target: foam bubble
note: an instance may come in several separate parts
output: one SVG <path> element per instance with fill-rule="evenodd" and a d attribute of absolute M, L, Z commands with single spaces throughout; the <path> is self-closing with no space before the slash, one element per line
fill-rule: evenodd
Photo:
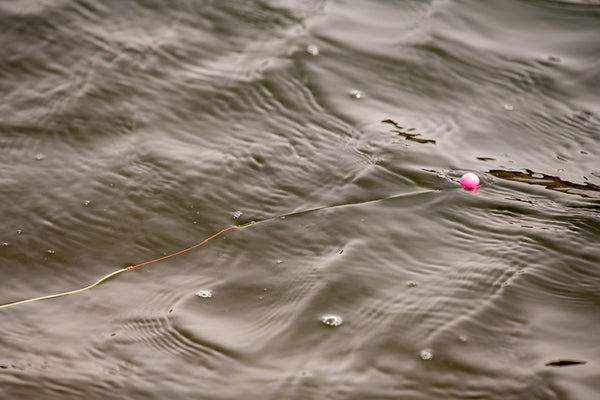
<path fill-rule="evenodd" d="M 324 325 L 332 327 L 337 327 L 341 325 L 343 321 L 341 317 L 334 315 L 326 315 L 321 318 L 321 321 Z"/>

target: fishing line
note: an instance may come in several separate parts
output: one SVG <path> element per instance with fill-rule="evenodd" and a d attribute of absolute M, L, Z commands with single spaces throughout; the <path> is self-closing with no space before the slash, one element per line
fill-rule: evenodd
<path fill-rule="evenodd" d="M 92 288 L 98 285 L 104 281 L 116 275 L 133 269 L 145 265 L 159 261 L 184 253 L 202 245 L 214 238 L 231 229 L 237 228 L 241 225 L 236 225 L 225 229 L 209 237 L 203 241 L 183 250 L 146 262 L 120 269 L 104 276 L 95 282 L 87 286 L 78 289 L 55 294 L 37 297 L 0 305 L 0 309 L 41 300 L 49 299 L 82 292 Z"/>

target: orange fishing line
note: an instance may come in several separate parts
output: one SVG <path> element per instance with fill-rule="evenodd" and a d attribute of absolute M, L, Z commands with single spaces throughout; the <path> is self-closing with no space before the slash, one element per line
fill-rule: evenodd
<path fill-rule="evenodd" d="M 199 243 L 195 245 L 180 251 L 149 261 L 117 270 L 101 278 L 92 284 L 79 289 L 69 291 L 65 292 L 28 299 L 0 305 L 0 309 L 21 304 L 68 295 L 85 291 L 99 284 L 105 280 L 122 272 L 128 271 L 134 268 L 156 262 L 187 252 L 206 243 L 210 240 L 231 229 L 238 228 L 241 226 L 237 225 L 222 230 Z"/>

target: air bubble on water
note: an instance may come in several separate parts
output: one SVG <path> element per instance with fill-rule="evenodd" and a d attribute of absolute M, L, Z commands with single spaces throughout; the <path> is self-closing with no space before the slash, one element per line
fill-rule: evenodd
<path fill-rule="evenodd" d="M 512 111 L 514 108 L 514 106 L 509 104 L 505 104 L 504 103 L 503 108 L 508 111 Z"/>
<path fill-rule="evenodd" d="M 35 157 L 35 159 L 39 161 L 40 160 L 46 159 L 45 158 L 46 156 L 40 153 L 41 154 L 36 154 Z"/>
<path fill-rule="evenodd" d="M 458 340 L 463 343 L 467 342 L 467 340 L 468 340 L 466 336 L 461 335 L 461 336 L 458 337 Z"/>
<path fill-rule="evenodd" d="M 364 98 L 364 93 L 358 90 L 354 89 L 349 92 L 350 96 L 356 99 L 360 99 Z"/>
<path fill-rule="evenodd" d="M 321 318 L 321 321 L 324 325 L 332 327 L 337 327 L 341 325 L 343 321 L 341 317 L 334 315 L 326 315 Z"/>
<path fill-rule="evenodd" d="M 8 243 L 7 242 L 3 242 L 2 245 L 2 246 L 7 247 L 8 245 Z"/>
<path fill-rule="evenodd" d="M 415 287 L 417 286 L 417 282 L 415 281 L 408 281 L 407 284 L 408 287 Z"/>
<path fill-rule="evenodd" d="M 232 216 L 234 220 L 235 219 L 239 219 L 243 214 L 243 212 L 239 211 L 235 211 Z"/>
<path fill-rule="evenodd" d="M 55 254 L 55 250 L 49 249 L 47 251 L 48 254 Z"/>
<path fill-rule="evenodd" d="M 317 46 L 312 44 L 311 44 L 307 46 L 306 51 L 309 54 L 313 56 L 315 56 L 319 55 L 319 50 Z"/>
<path fill-rule="evenodd" d="M 212 298 L 213 296 L 213 294 L 211 290 L 200 290 L 196 292 L 195 295 L 202 298 Z"/>
<path fill-rule="evenodd" d="M 17 232 L 17 234 L 21 234 L 23 231 L 20 229 L 18 229 Z"/>
<path fill-rule="evenodd" d="M 276 259 L 276 264 L 282 264 L 283 262 L 283 260 L 279 259 L 277 261 Z"/>
<path fill-rule="evenodd" d="M 427 348 L 420 351 L 420 358 L 423 360 L 430 360 L 434 357 L 433 356 L 431 349 Z"/>
<path fill-rule="evenodd" d="M 84 201 L 83 204 L 84 206 L 88 206 L 91 202 L 88 200 Z"/>

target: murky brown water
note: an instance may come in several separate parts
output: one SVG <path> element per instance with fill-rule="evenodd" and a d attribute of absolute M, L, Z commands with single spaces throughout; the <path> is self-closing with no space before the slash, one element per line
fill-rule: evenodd
<path fill-rule="evenodd" d="M 0 201 L 3 221 L 0 225 L 0 304 L 81 288 L 118 269 L 162 257 L 189 247 L 230 226 L 241 225 L 188 252 L 123 273 L 81 293 L 0 309 L 0 397 L 54 399 L 598 399 L 600 386 L 600 1 L 184 1 L 17 0 L 0 2 Z M 465 171 L 477 172 L 483 183 L 476 193 L 463 190 L 457 182 Z"/>

